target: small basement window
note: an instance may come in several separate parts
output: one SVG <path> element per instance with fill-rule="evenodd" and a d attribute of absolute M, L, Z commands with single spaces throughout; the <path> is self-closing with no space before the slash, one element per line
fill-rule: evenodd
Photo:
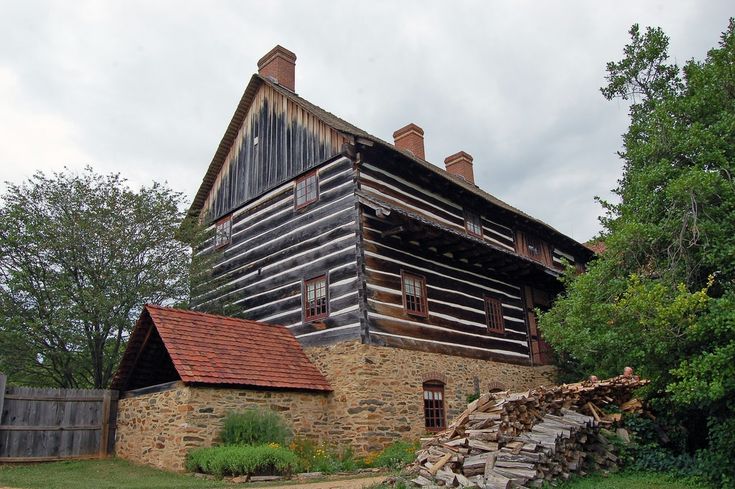
<path fill-rule="evenodd" d="M 442 431 L 446 426 L 446 421 L 444 403 L 444 384 L 437 382 L 425 382 L 423 385 L 424 413 L 425 417 L 425 426 L 428 431 Z"/>
<path fill-rule="evenodd" d="M 297 180 L 295 186 L 295 208 L 300 208 L 318 200 L 318 179 L 316 171 L 314 171 L 298 179 Z"/>
<path fill-rule="evenodd" d="M 232 223 L 231 214 L 219 220 L 215 225 L 215 236 L 214 245 L 215 249 L 220 248 L 226 246 L 231 243 L 232 227 Z"/>
<path fill-rule="evenodd" d="M 502 303 L 499 299 L 490 297 L 485 297 L 485 306 L 487 330 L 492 333 L 504 333 L 504 322 L 502 308 Z"/>
<path fill-rule="evenodd" d="M 317 320 L 328 316 L 328 291 L 326 274 L 312 279 L 304 281 L 303 292 L 304 315 L 305 321 Z"/>
<path fill-rule="evenodd" d="M 426 282 L 424 277 L 419 276 L 407 273 L 402 271 L 402 288 L 404 307 L 405 311 L 410 314 L 424 316 L 428 316 L 428 310 L 426 292 Z"/>
<path fill-rule="evenodd" d="M 481 218 L 479 214 L 469 211 L 465 211 L 465 227 L 469 234 L 479 237 L 482 237 L 483 233 L 482 229 Z"/>

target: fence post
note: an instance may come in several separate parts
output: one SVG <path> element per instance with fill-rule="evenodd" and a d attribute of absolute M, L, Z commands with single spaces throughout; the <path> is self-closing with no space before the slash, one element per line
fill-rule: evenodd
<path fill-rule="evenodd" d="M 2 425 L 3 411 L 4 405 L 4 401 L 6 386 L 6 375 L 0 372 L 0 425 Z"/>
<path fill-rule="evenodd" d="M 100 441 L 99 454 L 100 458 L 108 456 L 108 446 L 110 422 L 111 406 L 111 390 L 105 390 L 103 395 L 102 412 L 102 417 L 101 421 L 102 423 Z"/>

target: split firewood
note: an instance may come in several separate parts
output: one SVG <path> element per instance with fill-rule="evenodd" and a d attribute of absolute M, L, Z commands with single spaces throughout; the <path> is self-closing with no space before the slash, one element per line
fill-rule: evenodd
<path fill-rule="evenodd" d="M 545 481 L 568 478 L 573 473 L 580 474 L 599 469 L 616 469 L 618 458 L 602 432 L 621 419 L 620 415 L 607 415 L 598 407 L 614 404 L 631 410 L 642 409 L 642 403 L 632 397 L 634 389 L 648 382 L 617 377 L 592 384 L 584 382 L 549 388 L 542 387 L 519 393 L 502 392 L 482 395 L 452 422 L 449 429 L 431 438 L 422 439 L 422 448 L 417 454 L 415 465 L 417 477 L 413 480 L 418 486 L 475 487 L 493 489 L 515 487 L 541 487 Z"/>

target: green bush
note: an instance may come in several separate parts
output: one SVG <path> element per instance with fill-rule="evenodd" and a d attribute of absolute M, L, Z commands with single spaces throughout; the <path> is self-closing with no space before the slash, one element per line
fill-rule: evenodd
<path fill-rule="evenodd" d="M 265 409 L 248 409 L 241 412 L 231 412 L 225 417 L 221 434 L 221 439 L 224 445 L 258 445 L 270 443 L 287 444 L 292 435 L 290 429 L 282 417 L 274 411 Z"/>
<path fill-rule="evenodd" d="M 415 452 L 419 449 L 419 444 L 415 442 L 400 441 L 396 441 L 382 450 L 372 462 L 371 466 L 380 467 L 385 467 L 393 469 L 400 469 L 411 463 L 415 460 Z"/>
<path fill-rule="evenodd" d="M 735 417 L 722 420 L 712 417 L 708 421 L 709 435 L 709 448 L 698 451 L 695 458 L 695 468 L 698 475 L 717 487 L 735 487 Z"/>
<path fill-rule="evenodd" d="M 186 469 L 192 472 L 200 472 L 214 475 L 220 478 L 227 476 L 254 475 L 289 475 L 297 471 L 299 467 L 298 457 L 288 449 L 273 445 L 245 446 L 232 445 L 195 449 L 189 452 L 186 461 Z"/>
<path fill-rule="evenodd" d="M 325 444 L 320 444 L 308 439 L 294 439 L 288 447 L 299 457 L 300 468 L 304 471 L 309 472 L 322 472 L 326 474 L 340 472 L 353 471 L 364 466 L 362 461 L 355 459 L 352 448 L 336 449 L 331 448 Z"/>

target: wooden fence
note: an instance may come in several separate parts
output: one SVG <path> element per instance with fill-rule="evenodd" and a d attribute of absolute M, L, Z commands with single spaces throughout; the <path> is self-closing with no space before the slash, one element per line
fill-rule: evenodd
<path fill-rule="evenodd" d="M 6 387 L 6 376 L 0 373 L 0 462 L 26 462 L 98 457 L 103 457 L 113 452 L 118 392 L 109 390 Z"/>

